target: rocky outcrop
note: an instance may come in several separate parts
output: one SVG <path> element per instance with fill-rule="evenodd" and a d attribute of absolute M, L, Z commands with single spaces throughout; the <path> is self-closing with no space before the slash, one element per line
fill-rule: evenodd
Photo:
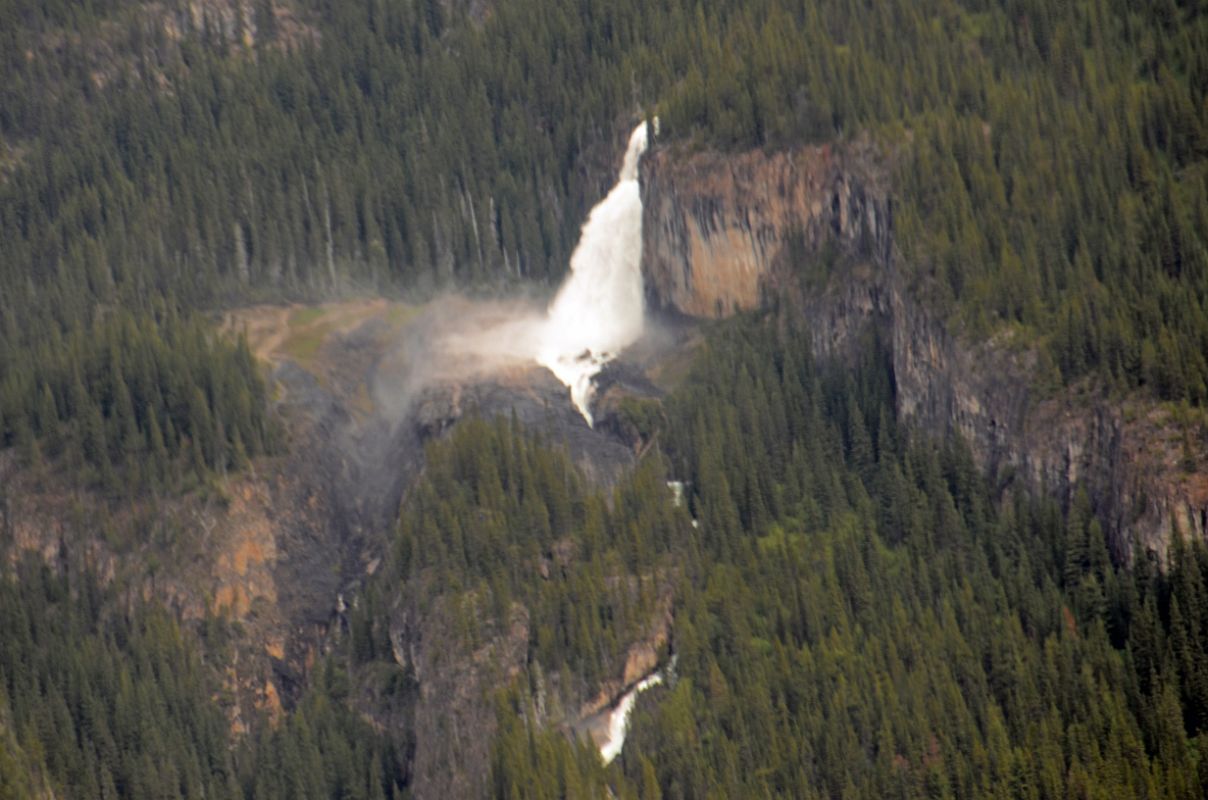
<path fill-rule="evenodd" d="M 480 607 L 483 599 L 473 593 L 454 597 L 441 594 L 441 587 L 428 584 L 408 592 L 391 622 L 390 635 L 395 661 L 414 683 L 415 693 L 409 719 L 402 724 L 414 732 L 411 795 L 418 798 L 482 797 L 488 795 L 491 745 L 496 723 L 492 693 L 518 679 L 526 665 L 530 628 L 528 610 L 515 602 L 505 619 L 497 619 L 491 610 Z"/>
<path fill-rule="evenodd" d="M 672 593 L 670 585 L 663 585 L 660 590 L 660 598 L 643 634 L 630 645 L 626 653 L 620 674 L 604 680 L 595 694 L 583 701 L 579 708 L 577 722 L 581 724 L 606 711 L 637 683 L 651 675 L 659 666 L 660 658 L 669 643 L 673 619 L 672 606 Z M 638 590 L 635 581 L 632 590 Z"/>
<path fill-rule="evenodd" d="M 1005 335 L 977 342 L 958 335 L 905 285 L 898 270 L 892 230 L 893 206 L 885 160 L 867 140 L 851 144 L 803 148 L 777 153 L 717 154 L 656 147 L 643 159 L 643 269 L 650 308 L 698 317 L 715 317 L 758 307 L 776 296 L 806 317 L 817 354 L 841 358 L 851 355 L 871 328 L 891 351 L 899 416 L 936 435 L 961 434 L 980 465 L 996 475 L 1004 489 L 1016 484 L 1055 493 L 1066 503 L 1083 487 L 1108 528 L 1116 557 L 1126 561 L 1136 543 L 1163 559 L 1173 531 L 1203 538 L 1208 532 L 1208 447 L 1166 411 L 1141 397 L 1124 400 L 1081 386 L 1050 393 L 1036 390 L 1040 368 L 1035 351 Z"/>
<path fill-rule="evenodd" d="M 223 679 L 222 703 L 234 733 L 247 732 L 251 720 L 263 713 L 274 720 L 283 706 L 276 684 L 282 674 L 300 673 L 302 660 L 317 646 L 313 638 L 291 637 L 281 602 L 282 588 L 277 570 L 282 550 L 289 544 L 280 531 L 321 524 L 285 477 L 251 472 L 233 475 L 204 489 L 179 496 L 136 496 L 115 504 L 98 491 L 80 486 L 48 464 L 27 468 L 11 450 L 0 452 L 0 560 L 12 562 L 36 552 L 46 563 L 71 573 L 91 572 L 102 582 L 120 587 L 119 602 L 154 601 L 173 611 L 186 627 L 202 627 L 213 617 L 233 624 L 229 651 L 210 654 Z"/>
<path fill-rule="evenodd" d="M 688 153 L 679 149 L 657 149 L 646 155 L 641 165 L 643 208 L 643 266 L 649 305 L 700 317 L 718 317 L 758 306 L 769 283 L 776 281 L 778 265 L 788 251 L 814 253 L 832 247 L 845 254 L 886 260 L 890 243 L 891 210 L 876 152 L 867 141 L 841 147 L 821 146 L 771 153 L 720 154 L 708 151 Z"/>
<path fill-rule="evenodd" d="M 407 710 L 393 724 L 412 731 L 414 751 L 409 790 L 415 798 L 483 797 L 489 794 L 491 744 L 496 728 L 495 704 L 500 690 L 521 680 L 532 689 L 532 721 L 579 736 L 607 728 L 608 714 L 622 696 L 657 669 L 671 638 L 673 615 L 673 575 L 659 575 L 652 583 L 658 598 L 650 616 L 624 650 L 615 653 L 607 678 L 589 686 L 569 672 L 540 664 L 530 646 L 534 624 L 528 608 L 514 601 L 505 615 L 499 616 L 485 592 L 474 590 L 453 592 L 433 574 L 424 573 L 407 582 L 393 600 L 389 629 L 392 656 L 414 691 Z M 572 540 L 554 546 L 553 562 L 567 568 L 576 557 Z M 636 597 L 641 589 L 637 578 L 611 577 L 613 587 L 623 586 Z M 376 721 L 390 727 L 389 714 L 383 715 L 380 704 L 368 710 Z M 549 563 L 531 564 L 533 569 L 548 576 Z"/>
<path fill-rule="evenodd" d="M 1078 490 L 1085 490 L 1106 528 L 1116 560 L 1129 561 L 1137 544 L 1163 564 L 1173 532 L 1202 539 L 1208 537 L 1208 450 L 1184 434 L 1187 424 L 1176 420 L 1172 411 L 1142 396 L 1122 397 L 1086 383 L 1051 391 L 1038 388 L 1041 369 L 1036 351 L 1004 334 L 978 343 L 957 335 L 899 285 L 892 268 L 882 265 L 860 277 L 847 272 L 838 279 L 845 287 L 808 303 L 812 320 L 843 320 L 820 325 L 835 342 L 843 342 L 843 332 L 854 329 L 860 316 L 876 321 L 891 347 L 899 416 L 934 434 L 958 433 L 968 442 L 979 465 L 991 471 L 1004 489 L 1016 485 L 1055 494 L 1067 507 Z M 816 333 L 815 346 L 820 353 L 829 349 Z M 850 302 L 851 295 L 868 297 L 863 306 Z M 833 302 L 846 294 L 847 302 Z"/>

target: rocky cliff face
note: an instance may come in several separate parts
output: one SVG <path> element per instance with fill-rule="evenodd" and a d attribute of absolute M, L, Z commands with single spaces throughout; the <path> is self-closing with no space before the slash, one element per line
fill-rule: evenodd
<path fill-rule="evenodd" d="M 228 621 L 229 653 L 209 652 L 223 679 L 222 702 L 234 734 L 252 733 L 263 718 L 275 725 L 303 692 L 321 656 L 350 633 L 350 610 L 362 601 L 364 586 L 388 559 L 390 539 L 404 489 L 423 467 L 425 443 L 442 436 L 468 418 L 507 415 L 563 447 L 591 483 L 607 488 L 635 463 L 639 441 L 618 431 L 615 397 L 657 394 L 639 367 L 615 363 L 601 376 L 597 429 L 587 427 L 561 382 L 546 369 L 526 364 L 480 370 L 472 357 L 454 358 L 441 343 L 452 328 L 499 313 L 492 305 L 449 297 L 418 308 L 369 299 L 309 307 L 263 306 L 228 313 L 222 323 L 227 332 L 242 332 L 271 375 L 273 396 L 289 437 L 288 450 L 180 496 L 133 498 L 114 503 L 58 474 L 52 464 L 26 469 L 11 450 L 0 451 L 0 564 L 30 551 L 63 568 L 87 568 L 135 596 L 165 604 L 189 627 L 201 628 L 211 615 Z M 373 723 L 400 736 L 410 746 L 409 791 L 416 798 L 480 797 L 488 794 L 495 691 L 531 667 L 528 610 L 517 604 L 500 620 L 470 592 L 455 592 L 427 577 L 387 588 L 390 648 L 405 678 L 378 704 L 371 673 L 352 702 Z M 608 679 L 590 687 L 554 674 L 541 678 L 537 701 L 543 723 L 568 729 L 604 708 L 657 665 L 657 655 L 670 636 L 671 581 L 658 584 L 659 608 L 647 629 L 617 655 Z M 457 623 L 468 615 L 479 623 L 470 636 Z M 523 565 L 539 574 L 551 567 L 543 562 Z"/>
<path fill-rule="evenodd" d="M 1003 336 L 981 342 L 966 341 L 908 291 L 897 269 L 892 229 L 893 205 L 885 160 L 867 140 L 851 144 L 802 148 L 778 153 L 717 154 L 656 147 L 643 159 L 643 269 L 650 308 L 697 317 L 717 317 L 758 307 L 777 295 L 807 318 L 817 354 L 841 358 L 851 353 L 869 328 L 877 330 L 892 353 L 899 415 L 936 436 L 958 432 L 968 441 L 978 463 L 998 476 L 1004 488 L 1017 481 L 1030 488 L 1053 492 L 1066 502 L 1083 486 L 1107 526 L 1117 558 L 1128 559 L 1136 542 L 1163 559 L 1173 530 L 1199 537 L 1208 535 L 1208 452 L 1201 437 L 1185 436 L 1172 421 L 1171 412 L 1138 397 L 1125 401 L 1078 386 L 1047 397 L 1036 391 L 1037 354 Z M 802 269 L 813 262 L 829 265 L 819 270 Z"/>
<path fill-rule="evenodd" d="M 842 253 L 887 260 L 892 213 L 874 149 L 866 142 L 844 147 L 820 146 L 769 154 L 757 151 L 738 155 L 659 149 L 648 154 L 641 164 L 643 197 L 643 260 L 649 305 L 700 317 L 718 317 L 759 305 L 764 292 L 777 277 L 778 262 L 794 249 L 815 253 L 832 246 Z"/>

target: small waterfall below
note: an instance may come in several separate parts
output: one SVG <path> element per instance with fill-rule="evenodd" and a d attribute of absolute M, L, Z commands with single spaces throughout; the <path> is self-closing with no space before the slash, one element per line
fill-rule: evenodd
<path fill-rule="evenodd" d="M 654 673 L 634 686 L 629 692 L 625 694 L 609 716 L 607 738 L 600 746 L 600 754 L 605 764 L 611 763 L 620 753 L 623 747 L 628 728 L 630 715 L 639 693 L 662 682 L 663 678 L 662 673 Z"/>
<path fill-rule="evenodd" d="M 675 670 L 678 657 L 674 655 L 664 668 L 651 673 L 631 687 L 608 712 L 606 729 L 593 736 L 605 764 L 611 763 L 622 751 L 628 731 L 630 717 L 639 694 L 648 689 L 668 681 L 674 685 L 675 679 Z"/>

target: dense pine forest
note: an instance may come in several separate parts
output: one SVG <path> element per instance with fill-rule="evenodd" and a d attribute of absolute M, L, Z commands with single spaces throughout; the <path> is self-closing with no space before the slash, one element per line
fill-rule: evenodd
<path fill-rule="evenodd" d="M 269 451 L 278 435 L 268 416 L 264 381 L 244 340 L 232 343 L 218 338 L 198 319 L 183 321 L 171 313 L 161 319 L 119 312 L 96 320 L 89 328 L 69 329 L 64 335 L 52 327 L 49 339 L 30 345 L 30 360 L 15 364 L 0 377 L 0 420 L 10 420 L 10 441 L 35 469 L 48 461 L 64 465 L 83 484 L 98 484 L 108 491 L 151 488 L 177 490 L 209 474 L 244 466 L 250 457 Z"/>
<path fill-rule="evenodd" d="M 162 608 L 136 602 L 123 613 L 108 612 L 117 599 L 90 574 L 59 575 L 27 558 L 0 585 L 0 737 L 0 796 L 7 798 L 51 796 L 89 798 L 386 798 L 399 795 L 404 774 L 396 748 L 343 706 L 348 681 L 336 667 L 327 668 L 286 724 L 253 739 L 232 742 L 227 719 L 212 697 L 219 690 L 211 668 L 199 657 L 196 644 Z M 221 655 L 222 633 L 219 625 L 206 643 L 211 658 Z"/>
<path fill-rule="evenodd" d="M 667 558 L 660 533 L 630 544 L 622 528 L 613 528 L 616 557 L 635 548 L 676 575 L 675 678 L 648 706 L 642 699 L 618 767 L 605 771 L 558 735 L 527 728 L 521 721 L 534 710 L 520 696 L 504 700 L 492 786 L 499 797 L 591 796 L 606 784 L 632 797 L 771 796 L 796 797 L 1201 797 L 1208 788 L 1208 738 L 1204 729 L 1205 630 L 1201 613 L 1208 575 L 1208 549 L 1176 544 L 1170 571 L 1159 575 L 1142 556 L 1131 573 L 1112 567 L 1101 527 L 1079 500 L 1065 516 L 1054 503 L 1020 498 L 999 506 L 962 447 L 915 440 L 893 422 L 889 377 L 874 345 L 858 371 L 823 369 L 813 362 L 799 332 L 773 319 L 748 321 L 714 339 L 690 381 L 668 404 L 671 473 L 687 479 L 698 528 L 680 528 Z"/>
<path fill-rule="evenodd" d="M 657 148 L 772 151 L 868 136 L 892 163 L 894 264 L 911 292 L 960 336 L 1035 350 L 1045 391 L 1068 385 L 1198 407 L 1208 406 L 1208 11 L 1199 0 L 802 0 L 638 0 L 76 1 L 0 0 L 0 461 L 116 504 L 195 493 L 290 448 L 263 371 L 244 337 L 217 332 L 213 312 L 244 304 L 386 294 L 423 300 L 441 291 L 553 290 L 563 275 L 586 212 L 608 187 L 620 141 L 638 119 L 660 116 Z M 583 472 L 560 441 L 509 417 L 468 419 L 426 445 L 423 473 L 407 487 L 380 569 L 375 562 L 281 716 L 232 726 L 222 677 L 237 629 L 218 611 L 182 620 L 145 589 L 82 568 L 83 558 L 18 552 L 5 493 L 0 490 L 0 797 L 410 798 L 417 747 L 417 666 L 398 650 L 399 613 L 440 621 L 449 655 L 479 658 L 506 632 L 519 631 L 514 669 L 495 680 L 486 730 L 491 794 L 501 797 L 1196 798 L 1208 796 L 1208 548 L 1173 531 L 1168 563 L 1113 552 L 1085 492 L 1065 504 L 986 476 L 961 440 L 933 438 L 898 421 L 889 345 L 870 336 L 852 364 L 815 361 L 802 320 L 779 308 L 708 326 L 685 379 L 664 398 L 628 398 L 617 413 L 638 439 L 636 465 L 605 489 Z M 551 720 L 622 670 L 630 642 L 650 635 L 651 619 L 668 622 L 654 654 L 667 680 L 640 696 L 621 757 L 605 766 L 596 748 Z"/>
<path fill-rule="evenodd" d="M 1208 788 L 1208 549 L 1176 540 L 1169 570 L 1159 571 L 1140 553 L 1131 571 L 1112 565 L 1100 524 L 1079 499 L 1065 515 L 1054 502 L 1019 497 L 1000 503 L 959 442 L 938 447 L 896 426 L 884 355 L 873 341 L 854 370 L 817 365 L 792 324 L 772 316 L 740 320 L 715 334 L 686 384 L 663 406 L 664 455 L 653 454 L 606 499 L 587 486 L 558 448 L 541 442 L 507 419 L 471 423 L 429 450 L 430 467 L 405 506 L 395 537 L 394 565 L 371 585 L 342 650 L 334 654 L 287 723 L 257 738 L 230 743 L 196 644 L 153 606 L 106 612 L 106 594 L 90 575 L 62 575 L 25 561 L 5 582 L 3 679 L 10 796 L 23 796 L 30 779 L 90 796 L 383 797 L 406 791 L 406 743 L 366 728 L 343 703 L 361 690 L 387 703 L 410 679 L 392 657 L 383 611 L 398 588 L 423 587 L 422 602 L 454 600 L 463 613 L 450 637 L 470 642 L 517 602 L 532 616 L 525 674 L 499 688 L 491 786 L 499 797 L 598 797 L 608 785 L 622 797 L 778 796 L 929 797 L 1201 797 Z M 590 747 L 537 724 L 530 687 L 538 672 L 577 686 L 600 678 L 658 599 L 661 582 L 673 591 L 675 668 L 668 685 L 642 695 L 622 757 L 606 770 Z M 676 476 L 689 485 L 686 507 L 676 507 L 664 482 Z M 210 658 L 221 653 L 222 627 L 216 625 L 205 642 Z"/>

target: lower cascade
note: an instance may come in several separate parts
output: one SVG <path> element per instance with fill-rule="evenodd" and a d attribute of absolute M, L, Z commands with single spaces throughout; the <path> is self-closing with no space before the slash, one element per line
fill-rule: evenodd
<path fill-rule="evenodd" d="M 641 336 L 644 322 L 644 300 L 641 269 L 641 242 L 642 208 L 638 179 L 638 164 L 649 143 L 645 121 L 632 131 L 617 182 L 607 196 L 593 208 L 582 228 L 580 240 L 570 260 L 571 272 L 548 309 L 548 316 L 540 330 L 536 360 L 553 372 L 570 390 L 572 401 L 591 426 L 590 405 L 594 391 L 592 380 L 605 365 Z"/>
<path fill-rule="evenodd" d="M 666 673 L 674 670 L 676 658 L 674 655 L 666 669 L 654 672 L 636 684 L 623 696 L 610 713 L 606 735 L 599 743 L 600 754 L 605 764 L 611 763 L 621 753 L 628 730 L 629 719 L 639 693 L 662 683 Z"/>

